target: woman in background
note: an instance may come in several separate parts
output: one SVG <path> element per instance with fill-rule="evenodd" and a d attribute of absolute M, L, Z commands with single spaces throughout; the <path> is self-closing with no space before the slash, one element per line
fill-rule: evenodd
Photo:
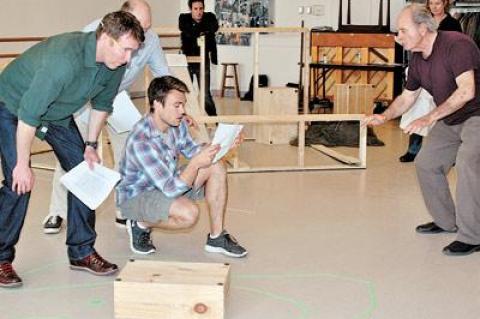
<path fill-rule="evenodd" d="M 459 21 L 454 18 L 449 14 L 449 10 L 450 4 L 449 0 L 429 0 L 427 3 L 427 7 L 432 14 L 432 15 L 439 24 L 438 30 L 443 31 L 454 31 L 463 32 Z"/>

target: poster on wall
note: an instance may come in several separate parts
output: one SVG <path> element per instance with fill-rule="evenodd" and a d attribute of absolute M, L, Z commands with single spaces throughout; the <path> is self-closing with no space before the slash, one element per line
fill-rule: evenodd
<path fill-rule="evenodd" d="M 272 6 L 273 0 L 215 0 L 215 11 L 220 27 L 266 27 L 271 25 L 272 11 Z M 217 44 L 235 45 L 248 46 L 250 43 L 251 34 L 233 33 L 217 33 Z"/>

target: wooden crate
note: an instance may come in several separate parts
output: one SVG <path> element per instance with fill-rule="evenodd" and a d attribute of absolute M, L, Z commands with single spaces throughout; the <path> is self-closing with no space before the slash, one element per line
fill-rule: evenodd
<path fill-rule="evenodd" d="M 374 100 L 373 95 L 373 86 L 369 84 L 336 84 L 335 87 L 334 104 L 334 108 L 333 110 L 335 114 L 372 114 Z"/>
<path fill-rule="evenodd" d="M 286 87 L 268 87 L 266 88 L 258 88 L 255 94 L 254 111 L 254 115 L 294 115 L 298 114 L 298 89 Z M 284 124 L 257 124 L 255 127 L 255 139 L 257 143 L 272 144 L 287 144 L 298 135 L 298 124 Z"/>
<path fill-rule="evenodd" d="M 229 288 L 229 264 L 203 263 L 188 263 L 135 260 L 130 260 L 123 269 L 114 283 L 114 303 L 115 319 L 156 319 L 220 319 L 224 318 L 225 299 Z"/>

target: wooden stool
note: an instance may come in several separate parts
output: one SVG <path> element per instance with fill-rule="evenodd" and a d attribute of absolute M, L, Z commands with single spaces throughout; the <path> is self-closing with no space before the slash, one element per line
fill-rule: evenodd
<path fill-rule="evenodd" d="M 235 89 L 237 97 L 240 98 L 239 84 L 238 75 L 237 69 L 238 63 L 222 63 L 223 68 L 222 85 L 221 93 L 221 97 L 224 97 L 225 91 L 225 89 Z M 225 81 L 229 78 L 234 79 L 234 85 L 232 86 L 227 86 Z M 228 72 L 228 67 L 231 67 L 229 66 L 233 67 L 233 74 L 229 75 Z"/>

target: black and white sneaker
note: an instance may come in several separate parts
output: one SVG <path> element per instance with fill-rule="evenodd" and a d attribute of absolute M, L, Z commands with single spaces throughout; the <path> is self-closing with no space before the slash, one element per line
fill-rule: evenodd
<path fill-rule="evenodd" d="M 151 230 L 149 229 L 143 229 L 139 227 L 136 221 L 132 220 L 127 220 L 126 225 L 127 231 L 129 235 L 130 247 L 133 252 L 139 254 L 147 255 L 153 253 L 157 250 L 156 249 L 151 240 L 150 236 Z"/>
<path fill-rule="evenodd" d="M 248 253 L 245 248 L 240 245 L 236 239 L 225 230 L 217 237 L 212 239 L 208 234 L 206 246 L 205 244 L 204 250 L 208 252 L 217 253 L 221 253 L 227 256 L 237 258 L 245 257 Z"/>
<path fill-rule="evenodd" d="M 43 230 L 45 234 L 55 234 L 60 232 L 62 224 L 63 218 L 59 216 L 49 216 L 46 220 L 43 225 Z"/>

